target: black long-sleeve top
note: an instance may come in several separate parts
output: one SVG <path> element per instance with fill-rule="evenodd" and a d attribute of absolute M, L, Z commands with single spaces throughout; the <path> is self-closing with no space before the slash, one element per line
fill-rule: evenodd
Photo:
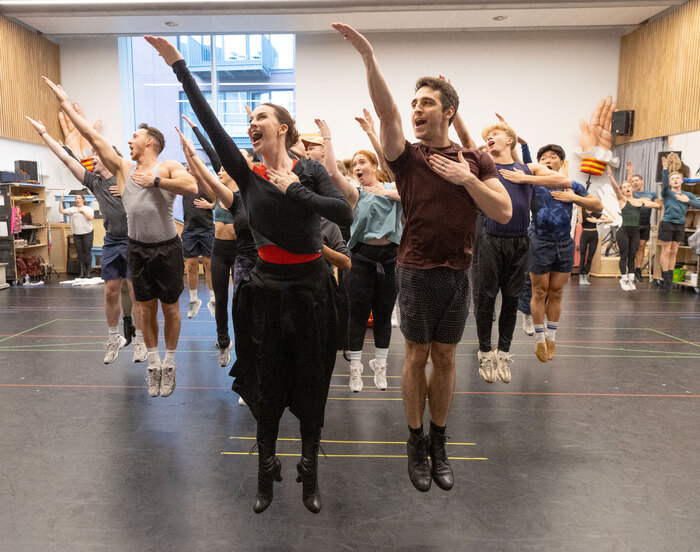
<path fill-rule="evenodd" d="M 293 254 L 313 254 L 322 251 L 323 244 L 320 227 L 320 216 L 340 225 L 350 225 L 352 221 L 352 211 L 347 201 L 333 185 L 327 172 L 322 165 L 312 160 L 300 159 L 292 170 L 299 178 L 299 183 L 292 183 L 285 193 L 248 167 L 247 163 L 234 142 L 217 119 L 188 69 L 183 59 L 172 64 L 172 69 L 180 82 L 199 121 L 209 137 L 226 171 L 238 184 L 252 231 L 277 246 Z"/>
<path fill-rule="evenodd" d="M 221 162 L 216 152 L 210 143 L 201 131 L 197 126 L 191 127 L 200 144 L 202 148 L 210 160 L 215 173 L 218 173 L 222 166 Z"/>

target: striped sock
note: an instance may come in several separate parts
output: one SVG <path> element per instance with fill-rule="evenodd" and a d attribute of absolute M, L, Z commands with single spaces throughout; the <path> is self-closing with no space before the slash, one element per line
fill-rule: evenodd
<path fill-rule="evenodd" d="M 545 343 L 544 324 L 534 324 L 535 334 L 535 342 L 538 343 Z"/>
<path fill-rule="evenodd" d="M 556 334 L 558 326 L 558 321 L 556 322 L 552 321 L 548 321 L 547 324 L 547 328 L 545 333 L 546 337 L 549 341 L 556 341 Z"/>

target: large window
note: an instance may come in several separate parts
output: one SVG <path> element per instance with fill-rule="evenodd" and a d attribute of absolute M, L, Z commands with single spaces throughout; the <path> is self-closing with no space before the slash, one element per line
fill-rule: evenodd
<path fill-rule="evenodd" d="M 251 35 L 190 35 L 170 37 L 170 41 L 181 51 L 189 68 L 219 119 L 240 148 L 251 147 L 247 132 L 248 120 L 245 105 L 254 107 L 265 101 L 283 105 L 295 116 L 295 35 Z M 128 135 L 143 121 L 162 129 L 166 137 L 166 148 L 162 155 L 164 159 L 183 159 L 177 136 L 171 129 L 176 125 L 199 146 L 194 135 L 180 115 L 185 115 L 198 123 L 186 97 L 171 71 L 159 58 L 155 50 L 140 37 L 121 38 L 120 51 L 128 68 L 131 90 L 125 88 L 123 96 L 132 98 L 133 128 L 124 130 Z"/>

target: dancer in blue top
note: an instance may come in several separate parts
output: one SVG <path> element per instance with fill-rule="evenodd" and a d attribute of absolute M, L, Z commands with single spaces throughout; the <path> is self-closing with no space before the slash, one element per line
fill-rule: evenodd
<path fill-rule="evenodd" d="M 584 186 L 572 180 L 571 189 L 556 191 L 551 191 L 539 186 L 535 187 L 532 205 L 532 223 L 530 229 L 530 275 L 533 293 L 531 304 L 531 309 L 535 330 L 536 356 L 542 363 L 554 358 L 556 334 L 561 313 L 561 305 L 564 286 L 568 280 L 574 263 L 575 244 L 571 234 L 572 209 L 574 203 L 590 211 L 603 211 L 602 201 L 588 193 Z M 565 158 L 565 152 L 560 146 L 552 144 L 541 147 L 537 154 L 538 162 L 554 171 L 559 171 Z M 545 334 L 544 321 L 545 313 L 547 317 L 547 328 Z"/>
<path fill-rule="evenodd" d="M 700 209 L 700 200 L 692 193 L 680 189 L 683 183 L 683 175 L 677 171 L 669 172 L 669 160 L 677 158 L 677 154 L 671 153 L 668 158 L 662 156 L 662 197 L 664 209 L 664 215 L 659 226 L 658 239 L 661 246 L 661 265 L 664 289 L 670 290 L 672 286 L 673 270 L 679 245 L 684 236 L 686 213 L 689 205 Z"/>

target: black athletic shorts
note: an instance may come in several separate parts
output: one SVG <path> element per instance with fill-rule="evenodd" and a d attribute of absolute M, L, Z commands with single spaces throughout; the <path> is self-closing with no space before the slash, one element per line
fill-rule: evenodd
<path fill-rule="evenodd" d="M 185 258 L 197 258 L 200 256 L 210 258 L 214 242 L 214 233 L 213 229 L 199 228 L 183 230 L 181 237 L 183 248 L 183 253 Z"/>
<path fill-rule="evenodd" d="M 650 236 L 650 227 L 648 226 L 640 226 L 639 228 L 640 240 L 643 241 L 648 241 Z"/>
<path fill-rule="evenodd" d="M 434 341 L 446 344 L 457 344 L 461 339 L 468 314 L 469 292 L 468 270 L 456 270 L 446 267 L 437 267 L 429 269 L 416 269 L 397 266 L 396 277 L 400 315 L 400 328 L 406 340 L 420 344 L 427 344 Z"/>
<path fill-rule="evenodd" d="M 666 221 L 662 221 L 659 226 L 658 237 L 658 241 L 669 242 L 683 242 L 685 231 L 685 227 L 684 223 L 673 223 Z"/>
<path fill-rule="evenodd" d="M 171 304 L 177 302 L 184 288 L 184 260 L 180 238 L 176 236 L 170 240 L 156 243 L 144 243 L 129 239 L 127 251 L 127 260 L 132 277 L 132 281 L 135 299 L 141 302 L 157 299 L 166 304 Z"/>

